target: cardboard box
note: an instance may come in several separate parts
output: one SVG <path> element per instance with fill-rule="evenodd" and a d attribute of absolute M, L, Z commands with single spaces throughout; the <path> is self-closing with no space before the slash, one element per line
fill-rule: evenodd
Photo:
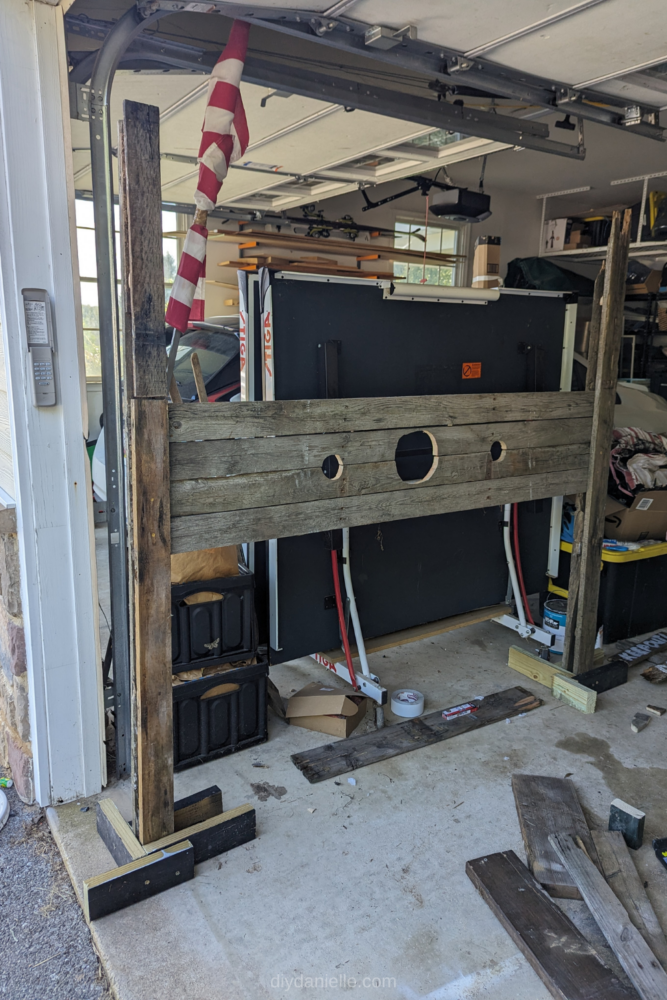
<path fill-rule="evenodd" d="M 334 736 L 345 737 L 354 731 L 365 716 L 368 699 L 364 696 L 348 694 L 343 690 L 330 684 L 312 682 L 291 697 L 287 705 L 286 714 L 290 724 Z"/>
<path fill-rule="evenodd" d="M 643 491 L 636 496 L 631 507 L 627 508 L 611 497 L 606 499 L 604 534 L 606 538 L 622 541 L 640 541 L 647 539 L 665 540 L 667 536 L 667 490 Z"/>
<path fill-rule="evenodd" d="M 494 288 L 500 286 L 500 253 L 501 237 L 483 236 L 477 238 L 474 253 L 472 286 L 476 288 Z"/>
<path fill-rule="evenodd" d="M 545 221 L 544 225 L 542 245 L 544 253 L 563 251 L 568 234 L 568 224 L 570 220 L 567 217 Z"/>
<path fill-rule="evenodd" d="M 661 286 L 662 270 L 651 270 L 643 282 L 636 284 L 626 283 L 626 294 L 638 294 L 657 293 Z"/>

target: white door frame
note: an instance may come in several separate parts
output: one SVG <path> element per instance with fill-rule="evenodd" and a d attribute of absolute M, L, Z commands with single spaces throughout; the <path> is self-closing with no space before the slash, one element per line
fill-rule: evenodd
<path fill-rule="evenodd" d="M 0 0 L 0 314 L 5 353 L 16 495 L 23 611 L 25 627 L 35 794 L 42 806 L 99 791 L 106 779 L 102 737 L 104 720 L 97 613 L 97 587 L 89 462 L 85 448 L 87 410 L 75 226 L 65 42 L 62 8 L 30 0 Z M 32 406 L 21 288 L 45 288 L 51 297 L 54 321 L 57 405 L 46 409 Z"/>

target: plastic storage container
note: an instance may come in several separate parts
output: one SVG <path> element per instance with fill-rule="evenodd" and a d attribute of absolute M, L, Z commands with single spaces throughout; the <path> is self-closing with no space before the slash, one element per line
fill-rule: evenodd
<path fill-rule="evenodd" d="M 244 573 L 236 576 L 172 586 L 171 624 L 172 628 L 172 670 L 176 673 L 197 667 L 205 667 L 248 658 L 255 653 L 254 620 L 254 577 L 252 573 Z M 186 599 L 202 592 L 219 594 L 221 599 L 188 605 Z"/>
<path fill-rule="evenodd" d="M 264 657 L 255 665 L 241 667 L 177 685 L 173 689 L 174 770 L 179 770 L 244 749 L 267 740 L 267 695 L 268 661 Z"/>

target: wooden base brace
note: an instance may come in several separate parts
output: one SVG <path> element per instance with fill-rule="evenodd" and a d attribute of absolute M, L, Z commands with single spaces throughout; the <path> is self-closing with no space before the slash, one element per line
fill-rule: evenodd
<path fill-rule="evenodd" d="M 142 845 L 111 798 L 104 798 L 97 802 L 97 831 L 118 866 L 104 874 L 84 880 L 84 910 L 87 920 L 92 921 L 194 878 L 194 866 L 256 838 L 256 810 L 248 803 L 223 813 L 221 791 L 216 785 L 174 803 L 174 822 L 175 832 L 151 844 Z"/>
<path fill-rule="evenodd" d="M 573 675 L 554 665 L 517 646 L 511 646 L 509 650 L 508 665 L 529 678 L 551 689 L 553 696 L 585 714 L 592 714 L 596 711 L 597 692 L 577 682 Z"/>

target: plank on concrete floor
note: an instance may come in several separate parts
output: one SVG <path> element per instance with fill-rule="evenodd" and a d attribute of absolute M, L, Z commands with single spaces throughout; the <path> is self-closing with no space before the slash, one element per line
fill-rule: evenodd
<path fill-rule="evenodd" d="M 595 951 L 559 907 L 551 901 L 513 851 L 489 855 L 466 863 L 466 872 L 480 894 L 552 995 L 560 1000 L 629 1000 L 636 997 L 634 991 L 627 988 L 602 964 Z"/>
<path fill-rule="evenodd" d="M 373 732 L 327 744 L 309 751 L 294 754 L 291 758 L 295 765 L 312 784 L 416 749 L 434 744 L 539 707 L 543 703 L 524 688 L 515 687 L 505 691 L 494 693 L 481 700 L 479 709 L 473 714 L 448 720 L 443 720 L 441 711 L 436 712 Z"/>
<path fill-rule="evenodd" d="M 640 878 L 622 834 L 618 831 L 592 831 L 592 837 L 597 849 L 604 876 L 618 898 L 625 908 L 632 922 L 663 966 L 667 968 L 667 941 Z"/>
<path fill-rule="evenodd" d="M 575 882 L 580 893 L 622 966 L 643 1000 L 664 1000 L 667 996 L 667 975 L 639 932 L 631 922 L 625 909 L 596 867 L 574 841 L 570 834 L 557 832 L 550 835 L 550 841 L 558 857 Z"/>
<path fill-rule="evenodd" d="M 554 897 L 581 899 L 574 880 L 560 861 L 548 838 L 551 833 L 563 831 L 580 837 L 592 859 L 599 865 L 596 850 L 573 784 L 565 779 L 538 775 L 516 774 L 511 779 L 519 821 L 530 870 L 539 883 Z"/>

